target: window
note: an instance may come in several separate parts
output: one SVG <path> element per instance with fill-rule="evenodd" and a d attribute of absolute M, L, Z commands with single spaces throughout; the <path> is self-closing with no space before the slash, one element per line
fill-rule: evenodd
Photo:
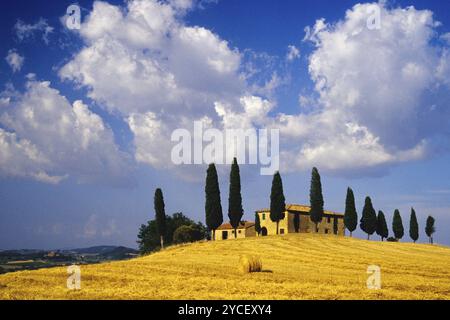
<path fill-rule="evenodd" d="M 329 230 L 327 229 L 325 229 L 325 234 L 328 234 L 329 232 Z"/>
<path fill-rule="evenodd" d="M 263 212 L 262 216 L 262 220 L 265 220 L 265 214 Z"/>
<path fill-rule="evenodd" d="M 284 229 L 280 229 L 280 234 L 284 234 Z"/>
<path fill-rule="evenodd" d="M 327 219 L 327 223 L 330 223 L 331 221 L 331 217 L 328 217 Z"/>
<path fill-rule="evenodd" d="M 241 230 L 238 230 L 238 233 L 241 234 Z"/>

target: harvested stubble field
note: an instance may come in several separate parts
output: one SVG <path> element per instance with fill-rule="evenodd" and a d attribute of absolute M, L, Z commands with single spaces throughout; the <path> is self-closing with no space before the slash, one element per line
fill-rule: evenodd
<path fill-rule="evenodd" d="M 32 271 L 23 271 L 0 276 L 0 299 L 242 299 L 246 300 L 257 299 L 450 299 L 450 248 L 442 246 L 406 243 L 392 243 L 362 240 L 328 235 L 292 234 L 288 235 L 213 242 L 205 242 L 173 247 L 157 253 L 127 261 L 81 266 L 81 290 L 67 290 L 67 269 L 62 267 Z M 244 274 L 239 266 L 240 257 L 246 254 L 260 256 L 262 263 L 262 273 Z M 368 276 L 366 268 L 370 265 L 377 265 L 381 267 L 382 290 L 368 290 L 366 284 Z"/>

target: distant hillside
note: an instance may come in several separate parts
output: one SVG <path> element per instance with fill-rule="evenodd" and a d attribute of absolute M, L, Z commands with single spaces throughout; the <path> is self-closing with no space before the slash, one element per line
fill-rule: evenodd
<path fill-rule="evenodd" d="M 0 251 L 0 260 L 1 258 L 12 257 L 37 257 L 42 255 L 46 253 L 47 251 L 42 250 L 30 249 L 20 249 L 16 250 L 4 250 Z"/>
<path fill-rule="evenodd" d="M 138 253 L 138 251 L 134 249 L 129 248 L 122 246 L 108 246 L 104 245 L 106 246 L 96 246 L 84 248 L 80 248 L 68 250 L 64 250 L 64 251 L 73 252 L 80 254 L 92 254 L 105 255 L 117 253 L 134 253 L 134 254 Z"/>
<path fill-rule="evenodd" d="M 67 273 L 66 267 L 61 267 L 25 272 L 18 272 L 0 275 L 0 299 L 214 299 L 233 299 L 237 300 L 266 299 L 450 299 L 450 247 L 408 243 L 393 243 L 361 240 L 347 237 L 338 237 L 331 235 L 303 234 L 288 235 L 213 242 L 203 242 L 169 248 L 161 252 L 130 260 L 81 266 L 81 291 L 71 291 L 66 289 Z M 244 275 L 238 268 L 240 256 L 245 254 L 260 255 L 264 272 Z M 369 265 L 378 265 L 381 269 L 382 290 L 368 290 L 367 285 L 367 269 Z"/>
<path fill-rule="evenodd" d="M 138 251 L 134 249 L 121 246 L 104 245 L 102 246 L 95 246 L 83 248 L 67 249 L 55 249 L 51 250 L 35 249 L 22 249 L 4 250 L 0 250 L 0 256 L 17 255 L 32 255 L 45 253 L 50 252 L 63 252 L 67 253 L 90 254 L 105 254 L 117 250 L 124 251 L 128 251 L 131 253 L 137 253 Z"/>
<path fill-rule="evenodd" d="M 79 248 L 67 250 L 64 251 L 68 251 L 75 252 L 81 254 L 99 254 L 101 253 L 110 251 L 116 248 L 116 246 L 109 246 L 106 245 L 102 246 L 96 246 L 84 248 Z"/>
<path fill-rule="evenodd" d="M 106 252 L 101 253 L 103 254 L 101 255 L 108 256 L 119 256 L 124 255 L 122 256 L 129 255 L 137 254 L 140 252 L 137 250 L 128 248 L 126 247 L 120 246 Z"/>
<path fill-rule="evenodd" d="M 0 273 L 13 272 L 23 270 L 31 270 L 73 264 L 84 264 L 97 263 L 107 261 L 128 259 L 138 256 L 137 250 L 121 246 L 96 246 L 94 247 L 73 249 L 71 250 L 31 250 L 25 249 L 0 251 Z"/>

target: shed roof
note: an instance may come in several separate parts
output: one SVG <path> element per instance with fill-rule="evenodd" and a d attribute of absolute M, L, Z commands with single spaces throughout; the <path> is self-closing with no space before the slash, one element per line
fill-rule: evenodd
<path fill-rule="evenodd" d="M 255 225 L 255 223 L 253 222 L 248 221 L 244 221 L 240 223 L 237 229 L 247 229 Z M 232 227 L 230 223 L 225 223 L 223 224 L 216 229 L 218 230 L 233 230 L 234 228 Z"/>

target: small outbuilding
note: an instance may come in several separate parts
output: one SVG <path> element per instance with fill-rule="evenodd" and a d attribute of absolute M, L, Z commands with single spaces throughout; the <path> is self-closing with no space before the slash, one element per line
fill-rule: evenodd
<path fill-rule="evenodd" d="M 236 238 L 241 238 L 252 237 L 256 236 L 255 226 L 254 222 L 245 221 L 241 221 L 237 230 L 237 234 Z M 230 223 L 227 223 L 223 224 L 216 230 L 215 235 L 215 239 L 218 240 L 222 240 L 233 239 L 235 238 L 234 229 L 231 225 Z"/>

